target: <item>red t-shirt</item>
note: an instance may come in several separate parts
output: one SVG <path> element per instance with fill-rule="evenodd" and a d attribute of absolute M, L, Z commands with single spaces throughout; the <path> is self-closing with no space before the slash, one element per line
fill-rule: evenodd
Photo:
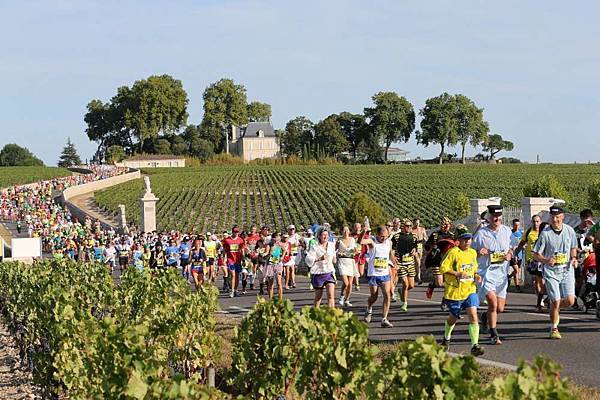
<path fill-rule="evenodd" d="M 238 236 L 238 237 L 234 239 L 231 237 L 226 238 L 222 242 L 227 258 L 227 264 L 241 264 L 242 260 L 242 250 L 244 246 L 244 240 Z"/>

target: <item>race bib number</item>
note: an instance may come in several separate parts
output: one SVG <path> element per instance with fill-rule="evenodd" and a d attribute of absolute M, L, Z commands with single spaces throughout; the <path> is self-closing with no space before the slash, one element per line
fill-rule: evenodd
<path fill-rule="evenodd" d="M 296 256 L 298 253 L 298 246 L 292 246 L 291 251 L 292 256 Z"/>
<path fill-rule="evenodd" d="M 567 264 L 568 260 L 568 257 L 566 253 L 558 253 L 554 255 L 555 261 L 555 265 L 563 265 Z"/>
<path fill-rule="evenodd" d="M 464 264 L 460 266 L 459 270 L 468 274 L 472 271 L 473 267 L 473 264 Z M 459 279 L 461 283 L 462 282 L 465 283 L 474 281 L 474 277 L 473 276 L 469 276 L 471 277 L 463 278 Z"/>
<path fill-rule="evenodd" d="M 239 250 L 239 245 L 236 243 L 234 243 L 230 245 L 230 251 L 233 252 L 238 252 Z"/>
<path fill-rule="evenodd" d="M 421 251 L 422 249 L 423 251 L 423 243 L 419 242 L 418 244 L 417 242 L 417 250 Z"/>
<path fill-rule="evenodd" d="M 493 264 L 500 264 L 504 262 L 505 260 L 505 253 L 501 252 L 494 252 L 490 254 L 490 263 Z"/>
<path fill-rule="evenodd" d="M 374 261 L 374 265 L 375 269 L 387 269 L 388 265 L 388 259 L 385 257 L 376 257 Z"/>
<path fill-rule="evenodd" d="M 401 259 L 402 263 L 411 263 L 413 260 L 411 255 L 409 254 L 404 254 Z"/>

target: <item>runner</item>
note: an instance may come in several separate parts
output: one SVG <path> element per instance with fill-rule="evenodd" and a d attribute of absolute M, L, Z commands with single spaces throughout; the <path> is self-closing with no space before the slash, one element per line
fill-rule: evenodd
<path fill-rule="evenodd" d="M 427 240 L 427 233 L 424 227 L 420 225 L 420 218 L 414 218 L 412 232 L 415 237 L 415 239 L 417 246 L 415 258 L 415 262 L 416 276 L 417 284 L 420 285 L 423 283 L 421 277 L 421 268 L 423 261 L 423 255 L 424 245 Z"/>
<path fill-rule="evenodd" d="M 204 243 L 204 248 L 206 256 L 206 260 L 208 272 L 208 278 L 210 282 L 215 283 L 217 274 L 217 267 L 216 263 L 219 249 L 219 244 L 216 235 L 211 234 L 211 232 L 207 232 L 207 239 Z M 224 284 L 223 291 L 228 290 L 229 289 L 225 287 L 226 281 L 224 277 Z"/>
<path fill-rule="evenodd" d="M 387 224 L 389 235 L 389 239 L 391 242 L 392 251 L 395 251 L 397 243 L 399 236 L 401 232 L 401 222 L 399 218 L 394 218 L 392 222 Z M 395 263 L 390 266 L 391 280 L 391 285 L 392 295 L 391 302 L 395 303 L 397 300 L 396 290 L 398 283 L 399 278 L 398 271 L 398 267 Z M 398 258 L 397 254 L 394 255 Z"/>
<path fill-rule="evenodd" d="M 484 349 L 478 344 L 479 338 L 479 325 L 477 315 L 477 309 L 479 305 L 479 299 L 477 294 L 475 281 L 482 280 L 477 273 L 477 252 L 471 248 L 472 234 L 465 229 L 460 231 L 457 228 L 458 246 L 449 250 L 440 267 L 440 272 L 444 275 L 445 291 L 444 298 L 450 312 L 448 318 L 445 322 L 444 335 L 441 344 L 447 351 L 450 345 L 451 335 L 457 321 L 461 316 L 461 310 L 466 310 L 469 320 L 468 330 L 471 343 L 471 355 L 476 356 L 484 355 Z"/>
<path fill-rule="evenodd" d="M 357 252 L 357 244 L 355 238 L 351 236 L 349 227 L 346 224 L 342 229 L 342 237 L 337 241 L 336 248 L 338 270 L 343 282 L 341 290 L 341 294 L 339 304 L 342 307 L 352 307 L 352 303 L 350 302 L 350 298 L 352 291 L 353 282 L 356 272 L 356 267 L 355 256 Z"/>
<path fill-rule="evenodd" d="M 515 251 L 515 253 L 519 253 L 524 247 L 525 251 L 525 259 L 527 272 L 532 276 L 534 291 L 537 296 L 536 307 L 536 312 L 543 312 L 543 299 L 545 292 L 545 287 L 543 277 L 543 269 L 542 264 L 533 258 L 533 249 L 539 235 L 541 223 L 542 224 L 540 216 L 534 215 L 531 220 L 531 225 L 522 237 L 521 241 Z"/>
<path fill-rule="evenodd" d="M 105 249 L 104 252 L 105 265 L 107 265 L 110 269 L 111 274 L 113 273 L 115 265 L 116 265 L 116 259 L 117 251 L 114 245 L 113 241 L 110 241 L 108 245 Z"/>
<path fill-rule="evenodd" d="M 226 237 L 222 242 L 227 260 L 227 267 L 231 275 L 231 279 L 230 280 L 232 284 L 230 291 L 229 297 L 233 298 L 238 295 L 237 290 L 239 283 L 239 279 L 242 269 L 242 252 L 245 243 L 243 239 L 239 237 L 240 230 L 235 224 L 232 228 L 232 234 L 230 237 Z"/>
<path fill-rule="evenodd" d="M 452 223 L 448 217 L 443 217 L 441 221 L 439 230 L 435 231 L 430 235 L 425 244 L 425 249 L 427 253 L 425 260 L 425 266 L 432 269 L 433 280 L 428 286 L 426 293 L 427 298 L 431 300 L 435 287 L 443 287 L 443 277 L 439 270 L 445 252 L 455 244 L 454 240 L 454 236 L 451 231 Z M 441 306 L 442 310 L 446 312 L 446 305 L 442 298 Z"/>
<path fill-rule="evenodd" d="M 401 311 L 406 313 L 408 310 L 408 292 L 413 289 L 415 285 L 415 278 L 416 274 L 415 265 L 415 258 L 417 254 L 417 245 L 412 232 L 412 222 L 408 219 L 403 219 L 400 233 L 395 236 L 395 245 L 394 250 L 397 261 L 399 263 L 398 274 L 402 282 L 402 286 L 400 296 L 402 302 Z"/>
<path fill-rule="evenodd" d="M 126 244 L 124 239 L 123 239 L 118 242 L 116 248 L 118 256 L 120 269 L 121 273 L 123 272 L 129 263 L 129 248 Z"/>
<path fill-rule="evenodd" d="M 306 256 L 306 262 L 310 269 L 312 286 L 315 292 L 313 307 L 319 307 L 322 299 L 324 288 L 327 292 L 328 308 L 335 308 L 335 287 L 334 266 L 336 262 L 335 248 L 335 244 L 329 240 L 330 233 L 326 225 L 318 228 L 316 233 L 317 243 L 310 248 Z"/>
<path fill-rule="evenodd" d="M 283 269 L 282 258 L 285 257 L 287 250 L 287 246 L 282 246 L 280 233 L 274 233 L 272 236 L 272 242 L 270 246 L 269 258 L 266 266 L 265 273 L 268 294 L 270 299 L 273 299 L 274 289 L 274 281 L 277 280 L 278 292 L 278 297 L 281 301 L 283 297 Z"/>
<path fill-rule="evenodd" d="M 257 267 L 256 278 L 259 283 L 259 295 L 264 295 L 265 279 L 266 270 L 267 264 L 269 260 L 270 254 L 270 245 L 267 241 L 266 243 L 262 238 L 257 241 L 256 245 L 257 259 Z"/>
<path fill-rule="evenodd" d="M 183 275 L 188 282 L 189 280 L 191 271 L 190 260 L 191 245 L 189 236 L 184 236 L 184 237 L 178 249 L 180 264 L 182 271 Z"/>
<path fill-rule="evenodd" d="M 168 246 L 166 247 L 165 251 L 167 258 L 167 266 L 173 268 L 177 268 L 178 261 L 180 256 L 179 251 L 179 247 L 176 243 L 175 239 L 171 239 Z"/>
<path fill-rule="evenodd" d="M 377 227 L 376 233 L 376 237 L 363 239 L 362 243 L 368 246 L 367 258 L 368 266 L 367 274 L 370 292 L 367 308 L 364 319 L 369 324 L 372 318 L 372 306 L 377 300 L 380 286 L 382 288 L 383 300 L 383 310 L 381 326 L 388 328 L 393 326 L 388 320 L 388 316 L 391 300 L 391 287 L 390 264 L 394 264 L 396 260 L 392 250 L 390 241 L 388 239 L 388 228 L 382 225 Z"/>
<path fill-rule="evenodd" d="M 206 265 L 206 255 L 204 249 L 200 246 L 194 246 L 192 250 L 190 255 L 191 267 L 191 273 L 196 289 L 197 289 L 204 284 L 205 278 L 204 266 Z"/>
<path fill-rule="evenodd" d="M 513 270 L 511 277 L 513 278 L 515 287 L 518 292 L 522 292 L 520 285 L 521 267 L 522 260 L 523 256 L 522 251 L 515 251 L 519 244 L 523 235 L 523 232 L 520 228 L 520 219 L 513 219 L 511 231 L 512 231 L 511 240 L 511 247 L 513 250 L 513 256 L 510 261 L 510 264 Z M 510 277 L 509 279 L 509 286 L 510 284 Z"/>
<path fill-rule="evenodd" d="M 250 259 L 252 264 L 251 269 L 251 273 L 249 276 L 250 290 L 254 290 L 255 286 L 254 282 L 258 272 L 258 255 L 256 250 L 257 246 L 257 242 L 261 239 L 261 237 L 257 230 L 257 226 L 252 226 L 249 234 L 246 239 L 246 248 Z"/>
<path fill-rule="evenodd" d="M 288 237 L 287 241 L 289 244 L 289 254 L 290 260 L 284 260 L 284 265 L 286 269 L 286 289 L 296 288 L 296 282 L 295 278 L 296 268 L 299 263 L 298 254 L 299 254 L 300 236 L 296 232 L 296 226 L 292 224 L 287 227 Z"/>
<path fill-rule="evenodd" d="M 144 267 L 144 263 L 143 258 L 144 251 L 142 245 L 138 242 L 134 245 L 134 249 L 132 253 L 132 264 L 137 270 L 142 271 Z"/>
<path fill-rule="evenodd" d="M 150 260 L 150 266 L 155 272 L 164 269 L 167 262 L 167 257 L 164 251 L 163 252 L 163 247 L 161 242 L 157 242 L 155 245 L 155 249 L 152 253 L 152 256 Z"/>
<path fill-rule="evenodd" d="M 503 207 L 499 205 L 489 205 L 487 215 L 487 225 L 480 228 L 474 236 L 472 246 L 477 251 L 478 257 L 478 275 L 482 277 L 479 286 L 480 293 L 487 301 L 487 311 L 482 313 L 480 322 L 485 329 L 489 327 L 491 345 L 502 344 L 496 327 L 497 325 L 498 314 L 503 312 L 505 307 L 508 284 L 508 274 L 509 262 L 512 258 L 511 239 L 511 229 L 502 224 Z"/>
<path fill-rule="evenodd" d="M 564 211 L 554 204 L 550 209 L 550 225 L 542 230 L 533 250 L 535 259 L 544 265 L 543 274 L 550 303 L 550 320 L 551 326 L 550 339 L 561 339 L 561 335 L 558 329 L 560 318 L 560 308 L 571 307 L 575 300 L 575 284 L 574 269 L 577 265 L 577 240 L 575 232 L 571 227 L 564 223 Z"/>
<path fill-rule="evenodd" d="M 368 249 L 367 246 L 360 245 L 363 238 L 366 234 L 362 229 L 362 225 L 358 222 L 354 224 L 354 231 L 353 236 L 358 247 L 355 257 L 355 265 L 357 269 L 354 280 L 354 289 L 358 292 L 360 292 L 360 277 L 364 276 L 364 268 L 366 261 L 365 255 Z"/>

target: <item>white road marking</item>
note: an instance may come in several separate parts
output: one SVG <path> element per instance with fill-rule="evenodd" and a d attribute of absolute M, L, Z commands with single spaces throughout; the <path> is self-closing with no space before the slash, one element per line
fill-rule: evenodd
<path fill-rule="evenodd" d="M 475 360 L 479 363 L 483 365 L 490 366 L 498 368 L 505 369 L 512 371 L 516 371 L 518 367 L 514 365 L 495 361 L 477 357 L 475 357 Z M 455 357 L 463 355 L 463 354 L 454 353 L 452 352 L 448 352 L 447 354 L 453 357 Z"/>
<path fill-rule="evenodd" d="M 248 313 L 252 310 L 247 308 L 235 306 L 231 306 L 227 308 L 235 311 L 240 311 Z"/>

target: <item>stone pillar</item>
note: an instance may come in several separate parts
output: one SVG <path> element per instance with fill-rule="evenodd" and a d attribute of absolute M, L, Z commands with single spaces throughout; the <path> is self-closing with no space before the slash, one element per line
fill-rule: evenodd
<path fill-rule="evenodd" d="M 500 204 L 500 198 L 490 198 L 486 199 L 470 199 L 470 210 L 469 223 L 467 224 L 470 229 L 475 229 L 479 224 L 480 220 L 480 216 L 482 212 L 487 211 L 487 206 L 494 204 Z"/>
<path fill-rule="evenodd" d="M 125 231 L 127 227 L 125 210 L 125 206 L 123 204 L 119 204 L 118 206 L 119 210 L 119 216 L 118 223 L 119 223 L 118 227 L 121 231 Z"/>
<path fill-rule="evenodd" d="M 148 176 L 144 176 L 145 190 L 140 199 L 141 220 L 141 232 L 151 232 L 156 230 L 156 203 L 159 199 L 152 192 L 150 186 L 150 181 Z"/>
<path fill-rule="evenodd" d="M 550 206 L 556 202 L 554 198 L 538 197 L 526 197 L 521 199 L 521 205 L 523 217 L 522 226 L 525 231 L 531 224 L 531 219 L 534 215 L 538 215 L 544 211 L 548 211 Z"/>

